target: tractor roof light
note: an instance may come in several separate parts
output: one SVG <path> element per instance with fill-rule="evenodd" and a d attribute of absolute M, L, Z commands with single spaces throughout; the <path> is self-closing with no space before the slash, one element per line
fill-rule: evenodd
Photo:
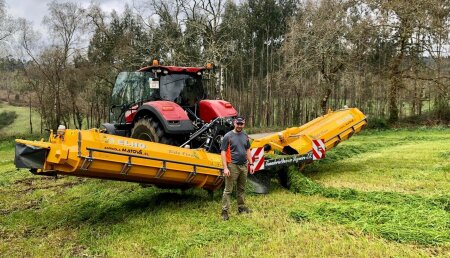
<path fill-rule="evenodd" d="M 206 69 L 211 70 L 212 70 L 214 65 L 211 63 L 207 63 L 206 65 Z"/>
<path fill-rule="evenodd" d="M 152 59 L 152 65 L 154 66 L 158 66 L 159 64 L 158 60 L 154 59 L 153 61 Z"/>

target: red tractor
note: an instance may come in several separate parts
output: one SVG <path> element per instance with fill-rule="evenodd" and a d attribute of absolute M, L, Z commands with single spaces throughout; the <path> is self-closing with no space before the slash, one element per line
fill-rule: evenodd
<path fill-rule="evenodd" d="M 208 100 L 206 91 L 203 85 L 203 76 L 210 70 L 205 67 L 181 67 L 160 65 L 154 61 L 153 65 L 142 68 L 136 72 L 121 72 L 117 77 L 112 94 L 112 104 L 111 111 L 112 123 L 103 124 L 107 133 L 184 147 L 188 144 L 192 149 L 201 147 L 211 152 L 219 152 L 220 143 L 224 134 L 232 129 L 232 120 L 238 113 L 229 102 L 222 100 Z"/>

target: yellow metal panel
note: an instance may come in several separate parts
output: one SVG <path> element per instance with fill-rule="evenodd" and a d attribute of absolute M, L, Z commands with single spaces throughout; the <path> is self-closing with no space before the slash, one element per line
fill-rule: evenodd
<path fill-rule="evenodd" d="M 49 150 L 44 166 L 36 172 L 41 173 L 55 172 L 60 174 L 136 182 L 153 184 L 163 187 L 176 187 L 180 188 L 199 187 L 211 190 L 219 188 L 223 181 L 222 172 L 222 164 L 220 155 L 209 153 L 202 149 L 189 149 L 101 133 L 99 130 L 68 130 L 62 134 L 50 135 L 49 142 L 16 140 L 19 143 Z M 255 148 L 270 145 L 273 151 L 285 152 L 290 150 L 302 155 L 312 150 L 312 139 L 325 139 L 325 144 L 327 151 L 360 130 L 366 125 L 366 116 L 355 108 L 331 112 L 299 127 L 293 127 L 257 140 L 253 141 L 251 147 Z"/>
<path fill-rule="evenodd" d="M 252 148 L 263 147 L 267 144 L 272 147 L 271 151 L 277 151 L 281 153 L 286 153 L 286 148 L 288 147 L 294 150 L 299 154 L 304 154 L 312 150 L 312 139 L 325 139 L 327 151 L 332 148 L 341 141 L 347 139 L 351 135 L 358 132 L 367 124 L 365 115 L 356 108 L 349 108 L 336 111 L 317 118 L 299 127 L 292 127 L 278 133 L 273 134 L 266 137 L 254 140 L 251 146 Z"/>

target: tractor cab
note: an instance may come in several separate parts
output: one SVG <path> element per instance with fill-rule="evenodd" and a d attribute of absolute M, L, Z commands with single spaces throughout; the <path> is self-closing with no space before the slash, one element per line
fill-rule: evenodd
<path fill-rule="evenodd" d="M 106 133 L 167 144 L 182 146 L 189 146 L 195 148 L 204 148 L 209 151 L 218 152 L 222 136 L 231 129 L 231 120 L 238 113 L 228 101 L 216 99 L 208 101 L 206 91 L 203 85 L 203 74 L 213 67 L 190 67 L 162 66 L 156 63 L 134 72 L 123 72 L 118 75 L 112 92 L 111 123 L 103 123 Z"/>
<path fill-rule="evenodd" d="M 151 66 L 143 68 L 135 72 L 121 72 L 117 77 L 115 85 L 112 94 L 112 118 L 120 123 L 127 119 L 123 116 L 126 111 L 131 110 L 131 113 L 142 105 L 147 102 L 161 100 L 173 102 L 186 109 L 194 110 L 197 103 L 206 97 L 206 93 L 202 82 L 203 68 L 163 66 Z"/>

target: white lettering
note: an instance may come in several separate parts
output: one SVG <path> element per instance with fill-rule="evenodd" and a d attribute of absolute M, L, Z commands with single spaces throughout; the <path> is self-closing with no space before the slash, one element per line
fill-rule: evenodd
<path fill-rule="evenodd" d="M 120 145 L 129 147 L 138 148 L 144 149 L 147 148 L 145 144 L 137 142 L 127 141 L 129 140 L 125 140 L 119 139 L 121 140 L 118 140 L 117 144 Z"/>

